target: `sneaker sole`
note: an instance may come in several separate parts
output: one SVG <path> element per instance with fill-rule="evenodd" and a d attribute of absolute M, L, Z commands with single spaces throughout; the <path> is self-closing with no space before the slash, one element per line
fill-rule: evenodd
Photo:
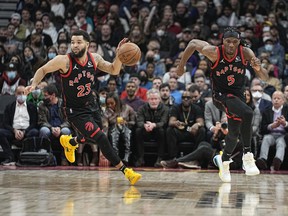
<path fill-rule="evenodd" d="M 249 176 L 253 176 L 261 174 L 260 173 L 260 171 L 256 172 L 250 173 L 245 172 L 245 175 Z"/>

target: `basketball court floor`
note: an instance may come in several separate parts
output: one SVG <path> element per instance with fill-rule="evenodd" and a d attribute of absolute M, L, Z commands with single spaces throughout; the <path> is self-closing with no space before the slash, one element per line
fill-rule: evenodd
<path fill-rule="evenodd" d="M 217 170 L 160 169 L 146 168 L 137 169 L 144 177 L 134 186 L 130 186 L 122 173 L 112 168 L 69 167 L 37 168 L 26 168 L 6 167 L 0 166 L 0 216 L 36 216 L 57 215 L 62 216 L 85 215 L 145 215 L 150 216 L 163 215 L 200 215 L 223 215 L 232 216 L 239 215 L 243 216 L 260 215 L 279 216 L 288 214 L 288 172 L 278 172 L 274 173 L 268 172 L 252 177 L 245 176 L 243 171 L 232 172 L 232 183 L 222 183 L 218 176 Z"/>

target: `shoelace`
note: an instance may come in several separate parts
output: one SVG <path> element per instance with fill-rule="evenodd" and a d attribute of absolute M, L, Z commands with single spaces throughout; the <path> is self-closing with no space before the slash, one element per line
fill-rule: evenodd
<path fill-rule="evenodd" d="M 254 167 L 254 162 L 255 162 L 254 158 L 253 158 L 249 156 L 245 158 L 245 165 L 249 167 Z"/>

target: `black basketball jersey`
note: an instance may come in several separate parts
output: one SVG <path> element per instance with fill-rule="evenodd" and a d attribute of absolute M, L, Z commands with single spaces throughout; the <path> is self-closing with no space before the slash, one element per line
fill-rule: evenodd
<path fill-rule="evenodd" d="M 245 70 L 247 63 L 244 58 L 243 51 L 243 46 L 240 45 L 236 51 L 235 56 L 231 59 L 227 59 L 224 53 L 224 47 L 225 46 L 221 45 L 217 47 L 218 57 L 217 61 L 212 65 L 211 70 L 211 74 L 210 74 L 212 82 L 213 91 L 219 94 L 232 94 L 244 100 L 245 80 Z"/>
<path fill-rule="evenodd" d="M 63 101 L 64 102 L 63 106 L 70 108 L 79 108 L 83 107 L 89 103 L 89 101 L 93 101 L 94 97 L 92 94 L 92 87 L 95 81 L 96 61 L 95 63 L 94 59 L 92 55 L 89 51 L 87 54 L 87 58 L 84 64 L 81 64 L 77 59 L 72 57 L 71 53 L 67 54 L 70 60 L 69 72 L 65 74 L 61 74 L 62 89 Z"/>

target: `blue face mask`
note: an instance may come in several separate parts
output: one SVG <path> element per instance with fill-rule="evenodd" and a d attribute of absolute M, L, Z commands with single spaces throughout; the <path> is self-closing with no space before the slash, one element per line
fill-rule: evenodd
<path fill-rule="evenodd" d="M 7 71 L 6 73 L 9 80 L 12 80 L 16 77 L 17 73 L 16 71 Z"/>
<path fill-rule="evenodd" d="M 41 90 L 39 89 L 34 90 L 32 91 L 32 95 L 34 98 L 38 98 L 40 96 L 41 92 Z"/>
<path fill-rule="evenodd" d="M 100 95 L 99 100 L 100 104 L 105 104 L 106 100 L 106 98 L 101 96 Z"/>
<path fill-rule="evenodd" d="M 21 104 L 22 104 L 26 101 L 27 97 L 26 95 L 18 95 L 16 98 L 17 102 Z"/>
<path fill-rule="evenodd" d="M 154 57 L 154 61 L 156 62 L 160 60 L 160 55 L 159 54 L 155 54 Z"/>
<path fill-rule="evenodd" d="M 54 59 L 52 58 L 56 57 L 56 53 L 48 53 L 48 59 Z"/>
<path fill-rule="evenodd" d="M 272 51 L 273 49 L 273 45 L 271 44 L 267 44 L 266 43 L 265 48 L 267 51 Z"/>

